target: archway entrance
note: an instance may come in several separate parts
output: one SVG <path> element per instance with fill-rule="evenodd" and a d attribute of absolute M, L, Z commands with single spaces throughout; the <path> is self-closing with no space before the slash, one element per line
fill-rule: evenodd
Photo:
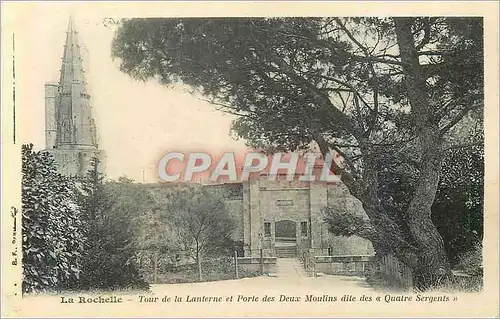
<path fill-rule="evenodd" d="M 276 256 L 279 258 L 295 258 L 297 255 L 296 247 L 297 248 L 296 222 L 289 220 L 283 220 L 275 222 L 275 244 Z"/>

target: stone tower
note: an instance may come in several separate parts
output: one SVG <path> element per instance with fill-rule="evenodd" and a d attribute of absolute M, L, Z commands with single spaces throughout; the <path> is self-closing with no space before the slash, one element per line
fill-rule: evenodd
<path fill-rule="evenodd" d="M 102 173 L 105 169 L 105 153 L 98 148 L 96 125 L 92 115 L 91 97 L 87 90 L 78 35 L 72 18 L 70 17 L 67 31 L 62 60 L 59 83 L 45 83 L 45 98 L 46 126 L 45 130 L 46 138 L 46 149 L 54 158 L 60 172 L 66 175 L 83 175 L 89 170 L 92 158 L 97 158 L 99 162 L 99 169 Z"/>

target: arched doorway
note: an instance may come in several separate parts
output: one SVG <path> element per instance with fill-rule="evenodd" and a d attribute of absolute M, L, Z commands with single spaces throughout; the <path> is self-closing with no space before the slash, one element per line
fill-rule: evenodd
<path fill-rule="evenodd" d="M 296 247 L 297 247 L 296 222 L 289 220 L 280 220 L 275 223 L 275 244 L 276 256 L 280 258 L 293 258 L 297 256 Z"/>

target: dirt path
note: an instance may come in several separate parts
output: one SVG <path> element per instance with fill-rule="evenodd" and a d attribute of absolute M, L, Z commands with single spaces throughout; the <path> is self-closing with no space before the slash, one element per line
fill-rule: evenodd
<path fill-rule="evenodd" d="M 324 275 L 317 277 L 308 277 L 305 272 L 299 260 L 292 258 L 280 258 L 277 263 L 275 276 L 270 277 L 266 276 L 212 282 L 194 283 L 175 284 L 165 285 L 161 284 L 157 285 L 151 285 L 151 288 L 154 293 L 159 294 L 174 290 L 179 293 L 184 293 L 196 291 L 199 289 L 204 291 L 223 292 L 230 294 L 238 293 L 247 294 L 253 293 L 257 291 L 282 292 L 290 291 L 295 294 L 308 292 L 322 294 L 349 292 L 358 293 L 372 293 L 376 291 L 368 285 L 364 278 L 353 276 L 344 276 Z"/>
<path fill-rule="evenodd" d="M 353 292 L 376 292 L 366 283 L 364 278 L 352 276 L 342 276 L 324 275 L 320 277 L 293 276 L 283 277 L 266 277 L 266 276 L 233 280 L 197 283 L 171 284 L 165 284 L 151 285 L 151 289 L 153 293 L 160 294 L 170 291 L 175 291 L 180 293 L 197 291 L 198 288 L 201 291 L 206 291 L 231 293 L 269 290 L 270 291 L 283 291 L 283 287 L 292 291 L 316 291 L 324 293 Z"/>
<path fill-rule="evenodd" d="M 412 316 L 432 317 L 442 315 L 443 307 L 453 311 L 453 316 L 459 317 L 466 313 L 471 302 L 479 304 L 484 300 L 484 294 L 460 296 L 460 300 L 468 300 L 459 308 L 458 304 L 426 303 L 383 302 L 386 292 L 376 291 L 367 284 L 363 278 L 352 276 L 341 276 L 325 275 L 317 277 L 306 277 L 298 260 L 280 259 L 277 266 L 277 273 L 275 277 L 264 276 L 224 281 L 196 283 L 151 285 L 151 292 L 109 293 L 100 294 L 106 297 L 114 295 L 123 299 L 123 304 L 61 304 L 61 295 L 33 296 L 22 299 L 24 303 L 22 316 L 43 317 L 73 317 L 91 313 L 104 317 L 113 317 L 118 314 L 122 317 L 213 317 L 313 317 L 368 317 L 379 316 L 400 317 L 412 307 Z M 140 302 L 141 298 L 157 300 L 154 302 Z M 373 301 L 378 296 L 382 296 L 382 301 Z M 79 296 L 74 296 L 77 301 Z"/>

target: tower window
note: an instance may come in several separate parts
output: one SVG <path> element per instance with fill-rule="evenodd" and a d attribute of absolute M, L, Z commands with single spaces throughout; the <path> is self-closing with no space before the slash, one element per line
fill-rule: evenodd
<path fill-rule="evenodd" d="M 301 235 L 304 236 L 308 236 L 308 227 L 307 222 L 301 222 Z"/>
<path fill-rule="evenodd" d="M 264 225 L 264 233 L 265 237 L 271 237 L 271 223 L 269 222 L 265 222 Z"/>

